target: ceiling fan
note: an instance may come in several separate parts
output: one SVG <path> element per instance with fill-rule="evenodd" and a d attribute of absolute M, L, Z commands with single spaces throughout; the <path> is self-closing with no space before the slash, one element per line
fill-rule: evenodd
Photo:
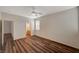
<path fill-rule="evenodd" d="M 40 11 L 36 10 L 37 9 L 33 6 L 31 7 L 32 9 L 32 11 L 30 16 L 28 16 L 29 18 L 36 19 L 42 16 L 43 15 Z"/>

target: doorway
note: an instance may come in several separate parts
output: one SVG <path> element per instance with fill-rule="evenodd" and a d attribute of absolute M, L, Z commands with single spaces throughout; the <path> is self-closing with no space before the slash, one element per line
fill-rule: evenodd
<path fill-rule="evenodd" d="M 5 48 L 8 43 L 9 42 L 13 44 L 14 40 L 13 42 L 13 22 L 11 21 L 6 21 L 5 19 L 4 24 L 4 40 L 3 49 L 3 53 L 6 49 Z"/>

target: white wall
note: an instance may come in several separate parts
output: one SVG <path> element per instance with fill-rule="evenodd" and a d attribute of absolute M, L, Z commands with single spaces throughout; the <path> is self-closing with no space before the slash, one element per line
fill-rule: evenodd
<path fill-rule="evenodd" d="M 46 38 L 50 39 L 54 41 L 62 43 L 73 47 L 79 48 L 79 38 L 76 39 L 76 37 L 78 34 L 78 9 L 77 8 L 73 8 L 73 9 L 68 10 L 53 14 L 49 15 L 46 16 L 39 19 L 41 23 L 41 25 L 40 23 L 41 29 L 38 31 L 36 31 L 36 35 Z"/>
<path fill-rule="evenodd" d="M 12 25 L 11 21 L 4 21 L 4 33 L 12 33 L 11 30 L 11 23 Z"/>
<path fill-rule="evenodd" d="M 15 21 L 14 24 L 14 39 L 16 39 L 25 38 L 26 30 L 26 21 L 24 21 L 18 20 L 20 21 Z"/>
<path fill-rule="evenodd" d="M 2 20 L 2 16 L 0 11 L 0 20 Z"/>
<path fill-rule="evenodd" d="M 78 7 L 78 33 L 79 31 L 79 5 Z"/>
<path fill-rule="evenodd" d="M 0 49 L 1 51 L 2 43 L 2 21 L 0 19 Z"/>

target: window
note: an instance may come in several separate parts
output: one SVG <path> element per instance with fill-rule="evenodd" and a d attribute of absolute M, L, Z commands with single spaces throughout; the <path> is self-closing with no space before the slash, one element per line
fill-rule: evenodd
<path fill-rule="evenodd" d="M 40 21 L 38 20 L 37 19 L 35 23 L 36 27 L 35 25 L 36 29 L 36 30 L 40 30 Z"/>

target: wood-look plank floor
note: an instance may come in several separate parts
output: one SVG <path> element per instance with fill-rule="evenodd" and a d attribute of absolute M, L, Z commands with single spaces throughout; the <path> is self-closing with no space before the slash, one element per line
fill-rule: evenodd
<path fill-rule="evenodd" d="M 34 37 L 22 39 L 16 40 L 14 42 L 14 46 L 8 38 L 4 51 L 6 53 L 78 53 L 79 51 L 78 49 L 72 48 L 58 43 L 54 42 L 50 40 L 45 39 L 37 36 L 32 36 Z"/>

